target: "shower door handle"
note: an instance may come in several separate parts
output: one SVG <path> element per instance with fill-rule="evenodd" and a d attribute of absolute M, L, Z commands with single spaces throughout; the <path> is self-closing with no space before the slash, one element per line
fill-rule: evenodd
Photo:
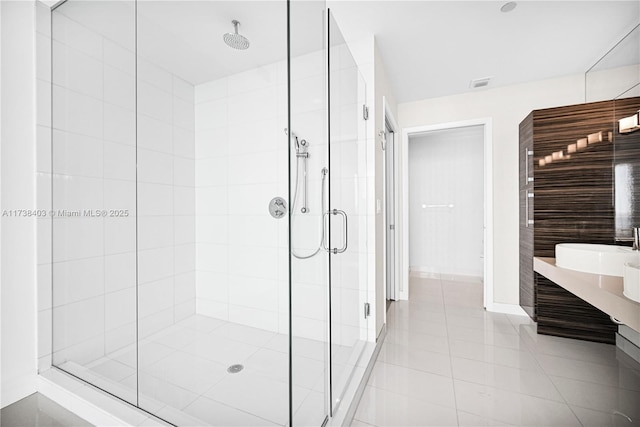
<path fill-rule="evenodd" d="M 338 215 L 342 216 L 344 225 L 343 230 L 343 246 L 340 248 L 326 248 L 326 244 L 324 249 L 331 253 L 335 254 L 344 253 L 347 249 L 348 243 L 347 238 L 348 240 L 348 219 L 347 215 L 344 211 L 336 209 L 325 212 L 325 216 L 330 214 L 333 215 Z"/>

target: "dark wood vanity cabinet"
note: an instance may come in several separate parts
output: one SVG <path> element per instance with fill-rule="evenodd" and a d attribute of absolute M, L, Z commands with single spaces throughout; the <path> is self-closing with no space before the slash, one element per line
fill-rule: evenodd
<path fill-rule="evenodd" d="M 608 244 L 617 244 L 616 237 L 614 168 L 615 154 L 613 139 L 617 136 L 617 119 L 631 115 L 640 109 L 640 97 L 620 100 L 583 104 L 533 111 L 520 123 L 519 150 L 519 167 L 520 213 L 519 226 L 520 248 L 520 305 L 538 324 L 538 333 L 602 342 L 614 343 L 617 327 L 607 315 L 549 280 L 533 272 L 533 257 L 555 257 L 555 244 L 570 242 Z M 590 136 L 592 142 L 572 153 L 568 152 L 568 146 Z M 547 156 L 553 157 L 551 162 L 539 162 Z M 635 157 L 640 160 L 640 143 Z"/>

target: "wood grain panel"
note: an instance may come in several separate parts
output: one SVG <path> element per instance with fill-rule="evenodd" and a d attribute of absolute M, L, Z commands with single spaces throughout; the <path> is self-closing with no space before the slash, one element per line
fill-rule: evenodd
<path fill-rule="evenodd" d="M 632 170 L 634 188 L 640 193 L 640 132 L 634 137 L 637 143 L 627 143 L 617 132 L 617 119 L 630 115 L 640 109 L 640 97 L 622 100 L 600 102 L 533 111 L 520 125 L 520 146 L 525 138 L 532 140 L 535 154 L 533 190 L 535 194 L 533 218 L 535 222 L 531 238 L 522 227 L 524 212 L 521 189 L 520 269 L 521 273 L 520 284 L 521 305 L 525 308 L 532 298 L 539 333 L 603 342 L 613 343 L 617 328 L 604 313 L 541 276 L 530 273 L 529 251 L 533 252 L 532 256 L 555 257 L 555 244 L 569 242 L 616 244 L 614 164 L 624 164 Z M 603 132 L 603 141 L 589 145 L 584 149 L 567 156 L 567 145 L 596 132 Z M 563 151 L 567 158 L 542 166 L 538 165 L 538 160 L 559 150 Z M 529 274 L 534 283 L 532 287 L 529 281 Z M 529 237 L 534 247 L 530 250 Z M 636 206 L 640 208 L 640 195 Z M 630 199 L 635 203 L 635 193 Z M 638 222 L 640 217 L 632 220 Z M 523 167 L 521 160 L 521 176 Z"/>
<path fill-rule="evenodd" d="M 606 343 L 615 344 L 615 333 L 618 327 L 611 321 L 609 316 L 538 273 L 535 273 L 535 278 L 537 290 L 538 310 L 538 324 L 537 333 Z"/>
<path fill-rule="evenodd" d="M 534 225 L 527 227 L 527 216 L 526 209 L 529 209 L 530 215 L 533 211 L 531 204 L 535 202 L 534 198 L 529 199 L 529 203 L 527 203 L 527 193 L 533 190 L 533 183 L 528 182 L 526 173 L 529 171 L 529 175 L 533 175 L 533 160 L 527 156 L 527 150 L 533 150 L 533 114 L 531 114 L 520 124 L 519 133 L 519 210 L 520 214 L 519 223 L 519 245 L 520 249 L 519 258 L 519 302 L 524 311 L 534 320 L 536 320 L 535 301 L 535 288 L 533 272 L 533 236 Z"/>

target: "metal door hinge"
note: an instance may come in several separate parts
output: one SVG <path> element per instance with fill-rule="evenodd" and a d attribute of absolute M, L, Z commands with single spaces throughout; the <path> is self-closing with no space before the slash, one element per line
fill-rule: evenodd
<path fill-rule="evenodd" d="M 370 305 L 368 302 L 364 304 L 364 314 L 365 320 L 370 314 Z"/>
<path fill-rule="evenodd" d="M 390 230 L 395 230 L 395 226 L 396 225 L 392 224 L 389 226 Z"/>
<path fill-rule="evenodd" d="M 369 116 L 369 110 L 367 106 L 363 104 L 363 118 L 364 120 L 368 120 Z"/>

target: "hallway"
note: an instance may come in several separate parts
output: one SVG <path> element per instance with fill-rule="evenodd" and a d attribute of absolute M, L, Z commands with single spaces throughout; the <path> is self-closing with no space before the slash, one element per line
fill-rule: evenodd
<path fill-rule="evenodd" d="M 410 301 L 396 301 L 388 310 L 387 335 L 352 424 L 356 426 L 472 426 L 514 425 L 547 426 L 621 426 L 640 425 L 640 367 L 613 346 L 535 334 L 535 324 L 527 317 L 486 312 L 482 307 L 482 286 L 480 282 L 457 281 L 455 277 L 431 278 L 413 273 L 410 279 Z"/>

